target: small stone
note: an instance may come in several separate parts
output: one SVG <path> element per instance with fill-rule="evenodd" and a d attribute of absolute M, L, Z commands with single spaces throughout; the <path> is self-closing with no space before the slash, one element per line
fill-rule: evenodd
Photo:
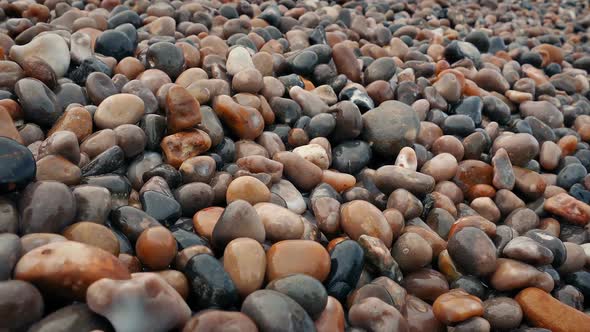
<path fill-rule="evenodd" d="M 244 200 L 252 205 L 262 202 L 266 202 L 270 201 L 270 190 L 259 180 L 251 176 L 242 176 L 233 180 L 229 185 L 226 194 L 226 200 L 228 204 L 237 200 Z"/>
<path fill-rule="evenodd" d="M 351 325 L 362 328 L 365 328 L 370 331 L 409 331 L 408 324 L 406 320 L 396 308 L 388 304 L 377 298 L 369 297 L 352 306 L 349 311 L 349 320 Z"/>
<path fill-rule="evenodd" d="M 0 137 L 0 192 L 5 193 L 10 192 L 25 187 L 28 183 L 34 179 L 36 172 L 36 164 L 32 152 L 24 146 L 13 140 L 5 137 Z"/>
<path fill-rule="evenodd" d="M 484 313 L 484 309 L 482 301 L 480 299 L 461 290 L 453 290 L 438 297 L 433 305 L 433 309 L 435 317 L 444 324 L 451 324 L 461 322 L 473 317 L 482 316 Z"/>
<path fill-rule="evenodd" d="M 108 128 L 113 129 L 122 124 L 136 124 L 144 114 L 144 102 L 137 96 L 130 94 L 117 94 L 107 98 L 101 102 L 94 116 L 95 123 L 100 129 Z"/>
<path fill-rule="evenodd" d="M 243 200 L 236 200 L 227 206 L 215 224 L 211 236 L 213 245 L 219 248 L 223 248 L 231 241 L 238 238 L 250 238 L 262 243 L 267 236 L 263 220 L 254 208 L 247 202 Z"/>
<path fill-rule="evenodd" d="M 315 330 L 313 321 L 302 307 L 298 303 L 282 293 L 272 290 L 259 290 L 247 296 L 242 305 L 241 311 L 252 319 L 261 332 L 270 332 L 279 330 L 287 332 L 305 331 L 309 330 L 311 331 Z"/>
<path fill-rule="evenodd" d="M 208 150 L 211 146 L 211 139 L 207 133 L 198 129 L 194 129 L 189 131 L 183 131 L 163 138 L 160 144 L 162 151 L 165 156 L 167 163 L 176 168 L 180 167 L 183 162 L 188 159 L 196 156 Z"/>
<path fill-rule="evenodd" d="M 330 271 L 330 257 L 328 253 L 319 243 L 307 240 L 286 240 L 275 243 L 267 252 L 267 267 L 266 276 L 269 282 L 295 273 L 302 273 L 313 277 L 322 282 L 326 279 Z"/>
<path fill-rule="evenodd" d="M 318 318 L 324 310 L 328 301 L 328 295 L 323 285 L 316 279 L 304 274 L 295 274 L 279 279 L 275 279 L 267 285 L 266 289 L 277 291 L 286 295 L 297 302 L 308 314 L 313 319 Z"/>
<path fill-rule="evenodd" d="M 191 295 L 193 299 L 194 306 L 199 309 L 204 309 L 212 307 L 225 308 L 229 308 L 238 304 L 239 298 L 238 291 L 229 274 L 223 268 L 222 264 L 216 259 L 210 255 L 206 254 L 199 254 L 194 256 L 188 261 L 184 271 L 193 291 Z"/>
<path fill-rule="evenodd" d="M 558 216 L 572 223 L 579 225 L 586 225 L 590 220 L 590 207 L 588 204 L 584 203 L 565 193 L 562 193 L 551 197 L 544 202 L 544 209 L 549 212 Z"/>
<path fill-rule="evenodd" d="M 137 240 L 135 248 L 138 257 L 144 265 L 155 270 L 160 270 L 165 268 L 172 263 L 177 253 L 177 246 L 176 241 L 170 231 L 163 227 L 151 227 L 143 231 Z"/>
<path fill-rule="evenodd" d="M 223 265 L 236 287 L 241 297 L 245 298 L 251 293 L 261 288 L 264 281 L 264 277 L 266 270 L 266 255 L 260 243 L 255 240 L 247 238 L 238 238 L 231 241 L 226 247 L 224 253 Z"/>
<path fill-rule="evenodd" d="M 83 221 L 74 224 L 70 226 L 63 231 L 63 234 L 68 240 L 83 243 L 100 248 L 118 257 L 120 251 L 119 242 L 115 234 L 108 228 L 102 225 L 96 223 Z"/>
<path fill-rule="evenodd" d="M 355 200 L 342 205 L 340 209 L 340 221 L 342 229 L 354 240 L 358 240 L 361 235 L 363 234 L 378 238 L 384 243 L 387 248 L 391 247 L 393 234 L 389 225 L 382 212 L 373 205 L 368 202 L 359 200 Z"/>
<path fill-rule="evenodd" d="M 19 202 L 20 228 L 20 233 L 25 234 L 45 232 L 52 233 L 58 233 L 64 228 L 73 223 L 76 212 L 76 202 L 72 193 L 68 187 L 62 183 L 51 181 L 38 181 L 40 182 L 31 183 L 23 192 Z"/>

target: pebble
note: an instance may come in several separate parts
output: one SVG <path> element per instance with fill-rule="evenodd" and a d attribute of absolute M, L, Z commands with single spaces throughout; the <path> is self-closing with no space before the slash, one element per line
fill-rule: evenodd
<path fill-rule="evenodd" d="M 438 297 L 433 304 L 433 311 L 436 318 L 444 324 L 449 324 L 461 322 L 473 317 L 482 316 L 484 313 L 484 308 L 483 303 L 480 299 L 461 290 L 453 290 Z"/>
<path fill-rule="evenodd" d="M 295 273 L 302 273 L 315 278 L 322 282 L 327 278 L 330 271 L 330 257 L 327 251 L 320 245 L 316 242 L 307 240 L 286 240 L 275 243 L 267 252 L 267 265 L 266 278 L 270 281 Z"/>
<path fill-rule="evenodd" d="M 104 129 L 106 128 L 113 129 L 120 125 L 127 124 L 134 124 L 138 122 L 144 114 L 144 102 L 137 96 L 130 94 L 116 94 L 103 100 L 98 107 L 94 116 L 94 121 L 97 127 Z"/>
<path fill-rule="evenodd" d="M 254 321 L 260 332 L 267 332 L 281 330 L 290 332 L 311 330 L 315 329 L 313 321 L 302 307 L 297 302 L 286 295 L 277 291 L 264 289 L 266 290 L 259 290 L 249 295 L 244 301 L 242 305 L 241 312 L 247 315 Z"/>
<path fill-rule="evenodd" d="M 88 288 L 86 300 L 91 310 L 107 318 L 116 330 L 141 331 L 148 329 L 155 331 L 167 331 L 172 328 L 182 326 L 188 321 L 191 313 L 189 307 L 175 290 L 161 277 L 154 273 L 134 273 L 130 280 L 116 280 L 105 278 L 94 283 Z"/>
<path fill-rule="evenodd" d="M 15 279 L 31 282 L 40 288 L 42 292 L 61 298 L 81 300 L 85 299 L 87 290 L 94 282 L 103 278 L 117 279 L 127 279 L 131 277 L 126 267 L 113 255 L 99 248 L 89 245 L 71 241 L 55 242 L 46 244 L 29 251 L 21 257 L 14 270 Z"/>
<path fill-rule="evenodd" d="M 260 243 L 253 239 L 244 237 L 245 238 L 238 238 L 229 242 L 224 251 L 223 265 L 236 287 L 241 297 L 245 298 L 250 294 L 262 287 L 266 270 L 266 255 L 263 248 Z"/>
<path fill-rule="evenodd" d="M 4 319 L 0 325 L 3 329 L 12 330 L 24 330 L 37 321 L 42 318 L 45 306 L 43 296 L 35 286 L 28 282 L 19 280 L 9 280 L 5 281 L 0 281 L 0 295 L 2 295 L 2 299 L 0 302 L 2 308 L 1 312 Z"/>
<path fill-rule="evenodd" d="M 351 1 L 212 2 L 207 4 L 172 1 L 126 3 L 106 0 L 86 2 L 12 2 L 0 10 L 4 28 L 0 38 L 0 231 L 5 241 L 0 250 L 0 280 L 21 279 L 23 263 L 44 307 L 27 316 L 20 314 L 0 323 L 0 330 L 146 330 L 204 331 L 208 330 L 431 331 L 560 330 L 550 309 L 531 316 L 516 294 L 527 287 L 538 287 L 567 308 L 586 312 L 590 286 L 587 225 L 590 218 L 589 90 L 588 9 L 573 2 L 485 1 L 474 4 L 419 1 L 406 5 L 379 0 L 363 3 Z M 109 302 L 102 314 L 93 312 L 85 290 L 108 279 L 115 284 L 140 285 L 129 274 L 144 272 L 166 293 L 134 292 L 135 300 Z M 461 291 L 461 306 L 439 307 L 440 300 Z M 173 304 L 148 312 L 145 300 Z M 46 258 L 38 259 L 47 246 L 54 248 Z M 460 318 L 447 318 L 456 309 Z"/>
<path fill-rule="evenodd" d="M 526 318 L 535 326 L 542 328 L 546 328 L 552 331 L 583 331 L 590 322 L 589 317 L 583 313 L 560 302 L 547 293 L 542 289 L 531 287 L 520 291 L 515 299 L 519 303 Z"/>
<path fill-rule="evenodd" d="M 0 192 L 5 193 L 14 191 L 23 188 L 34 179 L 36 172 L 36 165 L 34 157 L 30 150 L 11 139 L 4 137 L 0 137 L 0 160 L 2 160 L 0 168 Z"/>

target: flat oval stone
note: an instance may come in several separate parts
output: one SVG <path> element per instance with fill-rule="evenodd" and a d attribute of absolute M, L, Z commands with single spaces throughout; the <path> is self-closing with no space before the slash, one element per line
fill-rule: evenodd
<path fill-rule="evenodd" d="M 262 202 L 268 202 L 270 199 L 270 191 L 263 182 L 251 176 L 242 176 L 233 180 L 229 185 L 226 194 L 226 200 L 228 204 L 237 200 L 244 200 L 253 205 Z"/>
<path fill-rule="evenodd" d="M 115 331 L 107 319 L 91 311 L 85 303 L 79 303 L 66 306 L 48 315 L 30 327 L 29 331 L 34 332 L 63 332 L 77 330 L 77 331 L 86 330 L 102 330 L 106 332 Z"/>
<path fill-rule="evenodd" d="M 551 264 L 553 260 L 553 252 L 532 239 L 523 236 L 519 236 L 511 240 L 504 248 L 502 252 L 506 257 L 515 259 L 534 265 L 544 265 Z"/>
<path fill-rule="evenodd" d="M 97 223 L 84 221 L 76 223 L 70 226 L 63 231 L 63 234 L 68 240 L 83 243 L 100 248 L 116 256 L 119 256 L 119 242 L 115 234 L 108 228 Z"/>
<path fill-rule="evenodd" d="M 554 286 L 554 281 L 548 273 L 539 271 L 532 266 L 515 260 L 504 258 L 499 258 L 497 261 L 497 267 L 490 279 L 492 285 L 496 290 L 505 291 L 519 289 L 529 287 L 538 287 L 548 292 L 552 290 Z"/>
<path fill-rule="evenodd" d="M 380 190 L 386 194 L 389 194 L 399 188 L 408 190 L 414 194 L 422 196 L 433 191 L 435 186 L 435 180 L 432 176 L 397 166 L 386 165 L 379 168 L 376 172 L 374 178 L 375 184 Z"/>
<path fill-rule="evenodd" d="M 23 193 L 19 202 L 20 228 L 20 232 L 24 234 L 44 232 L 49 232 L 58 233 L 64 228 L 72 223 L 76 214 L 76 201 L 70 189 L 65 185 L 61 183 L 52 181 L 38 181 L 27 186 Z"/>
<path fill-rule="evenodd" d="M 36 164 L 32 152 L 24 146 L 13 140 L 5 137 L 0 137 L 0 192 L 5 193 L 13 191 L 25 187 L 28 183 L 34 179 L 36 172 Z"/>
<path fill-rule="evenodd" d="M 278 330 L 291 332 L 302 331 L 314 331 L 315 329 L 313 321 L 305 311 L 298 303 L 282 293 L 272 290 L 258 290 L 247 297 L 244 301 L 241 309 L 242 313 L 246 314 L 254 321 L 261 332 L 269 332 Z"/>
<path fill-rule="evenodd" d="M 266 255 L 260 243 L 255 240 L 247 238 L 238 238 L 229 242 L 224 251 L 223 265 L 225 269 L 234 283 L 241 297 L 245 298 L 251 293 L 261 288 L 264 281 L 264 277 L 266 270 Z"/>
<path fill-rule="evenodd" d="M 224 270 L 222 264 L 215 258 L 207 254 L 198 254 L 190 259 L 185 267 L 184 272 L 193 290 L 192 294 L 195 308 L 204 309 L 212 307 L 225 308 L 229 308 L 238 304 L 239 298 L 238 291 L 231 278 L 228 273 Z"/>
<path fill-rule="evenodd" d="M 191 310 L 174 288 L 167 283 L 163 278 L 154 273 L 135 273 L 130 280 L 116 280 L 105 278 L 96 282 L 89 287 L 86 298 L 88 305 L 91 310 L 104 316 L 108 319 L 116 330 L 141 331 L 148 329 L 155 331 L 167 331 L 172 328 L 182 326 L 190 319 Z"/>
<path fill-rule="evenodd" d="M 362 235 L 367 235 L 378 238 L 383 241 L 386 247 L 391 247 L 393 234 L 392 233 L 391 228 L 382 212 L 369 202 L 358 200 L 343 204 L 340 209 L 341 223 L 342 228 L 353 240 L 357 240 Z"/>
<path fill-rule="evenodd" d="M 583 331 L 586 326 L 590 326 L 590 317 L 579 311 L 567 305 L 560 302 L 542 289 L 530 287 L 521 291 L 515 298 L 520 305 L 525 316 L 534 326 L 546 328 L 552 331 Z"/>
<path fill-rule="evenodd" d="M 277 153 L 273 156 L 273 160 L 277 161 L 283 164 L 284 168 L 283 169 L 284 173 L 293 184 L 300 189 L 306 191 L 311 191 L 315 186 L 321 182 L 322 174 L 322 169 L 306 159 L 293 152 L 283 151 Z"/>
<path fill-rule="evenodd" d="M 294 300 L 305 309 L 309 316 L 313 319 L 318 318 L 324 310 L 328 301 L 328 295 L 323 285 L 316 279 L 304 274 L 294 274 L 280 279 L 275 279 L 267 285 L 266 289 L 274 290 L 282 293 Z"/>
<path fill-rule="evenodd" d="M 0 306 L 2 309 L 0 312 L 3 318 L 0 327 L 9 331 L 23 330 L 27 328 L 42 317 L 45 305 L 41 294 L 37 288 L 31 284 L 27 282 L 19 280 L 9 280 L 7 281 L 0 281 Z"/>
<path fill-rule="evenodd" d="M 58 106 L 56 96 L 46 85 L 35 79 L 25 78 L 18 81 L 14 86 L 15 92 L 18 97 L 26 119 L 43 127 L 51 127 L 56 122 L 63 112 L 63 110 Z"/>
<path fill-rule="evenodd" d="M 137 96 L 130 94 L 116 94 L 103 100 L 98 107 L 94 116 L 94 119 L 96 126 L 102 129 L 107 128 L 113 129 L 122 124 L 134 124 L 138 122 L 144 114 L 144 102 Z"/>
<path fill-rule="evenodd" d="M 30 251 L 21 258 L 15 268 L 14 275 L 16 279 L 28 281 L 36 285 L 44 292 L 57 297 L 82 300 L 86 298 L 87 288 L 96 281 L 103 278 L 118 279 L 127 279 L 132 278 L 126 268 L 116 257 L 101 249 L 89 245 L 71 241 L 65 241 L 46 244 Z"/>
<path fill-rule="evenodd" d="M 480 299 L 461 290 L 453 290 L 438 297 L 433 305 L 433 309 L 435 317 L 444 324 L 451 324 L 464 321 L 470 318 L 483 315 L 484 311 L 483 303 Z"/>
<path fill-rule="evenodd" d="M 505 149 L 512 163 L 517 166 L 524 166 L 539 153 L 539 144 L 535 138 L 531 135 L 526 133 L 520 133 L 512 135 L 502 135 L 494 141 L 492 148 L 492 153 L 496 153 L 501 148 Z"/>
<path fill-rule="evenodd" d="M 495 271 L 496 265 L 496 249 L 494 244 L 488 236 L 482 231 L 477 228 L 471 227 L 466 227 L 457 232 L 449 239 L 448 246 L 448 250 L 453 260 L 461 269 L 470 274 L 481 276 L 487 275 Z"/>
<path fill-rule="evenodd" d="M 330 271 L 330 257 L 327 251 L 317 242 L 306 240 L 286 240 L 275 243 L 267 252 L 267 279 L 271 281 L 280 278 L 297 273 L 302 273 L 313 277 L 322 282 L 326 279 Z"/>
<path fill-rule="evenodd" d="M 544 202 L 544 210 L 556 215 L 572 223 L 579 225 L 586 225 L 590 220 L 590 205 L 587 204 L 565 193 L 562 193 L 551 197 Z"/>

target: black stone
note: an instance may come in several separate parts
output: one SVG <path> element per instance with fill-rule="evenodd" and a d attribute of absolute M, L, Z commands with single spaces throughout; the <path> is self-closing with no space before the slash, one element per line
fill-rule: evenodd
<path fill-rule="evenodd" d="M 11 139 L 0 136 L 0 194 L 11 192 L 23 188 L 36 177 L 36 162 L 30 150 L 26 147 Z"/>
<path fill-rule="evenodd" d="M 239 298 L 237 290 L 233 282 L 219 261 L 213 257 L 207 254 L 199 254 L 191 258 L 187 263 L 184 272 L 191 286 L 192 290 L 190 299 L 193 309 L 206 309 L 211 308 L 228 309 L 237 306 L 239 302 Z"/>
<path fill-rule="evenodd" d="M 112 211 L 110 216 L 111 224 L 119 230 L 133 243 L 135 243 L 137 239 L 144 230 L 150 227 L 161 226 L 161 224 L 154 218 L 145 212 L 132 206 L 122 206 Z"/>
<path fill-rule="evenodd" d="M 170 225 L 176 221 L 181 215 L 181 206 L 174 198 L 159 192 L 153 191 L 145 191 L 140 196 L 140 201 L 145 212 L 157 220 L 165 225 Z"/>
<path fill-rule="evenodd" d="M 124 157 L 124 152 L 119 146 L 115 145 L 101 153 L 92 160 L 81 169 L 83 176 L 93 176 L 100 175 L 112 172 L 123 166 L 125 162 Z"/>
<path fill-rule="evenodd" d="M 341 172 L 352 174 L 356 174 L 362 169 L 367 166 L 371 159 L 372 153 L 370 145 L 364 141 L 356 140 L 352 141 L 346 141 L 333 148 L 332 153 L 332 167 Z"/>
<path fill-rule="evenodd" d="M 565 247 L 563 243 L 560 239 L 549 234 L 541 230 L 533 229 L 526 232 L 524 236 L 528 237 L 534 240 L 550 250 L 553 254 L 554 258 L 552 265 L 556 268 L 560 267 L 565 261 L 567 257 L 567 252 Z"/>
<path fill-rule="evenodd" d="M 326 287 L 329 295 L 344 303 L 349 293 L 355 289 L 361 274 L 364 261 L 364 253 L 362 248 L 357 242 L 350 240 L 344 240 L 335 246 L 330 254 L 331 264 L 331 270 L 325 282 Z"/>
<path fill-rule="evenodd" d="M 122 32 L 114 30 L 107 30 L 100 35 L 97 39 L 95 43 L 95 52 L 107 56 L 113 56 L 118 62 L 124 58 L 129 56 L 133 56 L 135 49 L 133 42 Z"/>

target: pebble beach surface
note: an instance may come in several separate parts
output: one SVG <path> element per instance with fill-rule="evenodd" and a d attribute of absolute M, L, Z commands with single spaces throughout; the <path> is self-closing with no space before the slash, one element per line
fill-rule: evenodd
<path fill-rule="evenodd" d="M 590 6 L 587 1 L 565 0 L 380 0 L 358 1 L 281 0 L 266 1 L 172 0 L 0 0 L 0 332 L 229 332 L 426 332 L 451 331 L 590 332 Z"/>

